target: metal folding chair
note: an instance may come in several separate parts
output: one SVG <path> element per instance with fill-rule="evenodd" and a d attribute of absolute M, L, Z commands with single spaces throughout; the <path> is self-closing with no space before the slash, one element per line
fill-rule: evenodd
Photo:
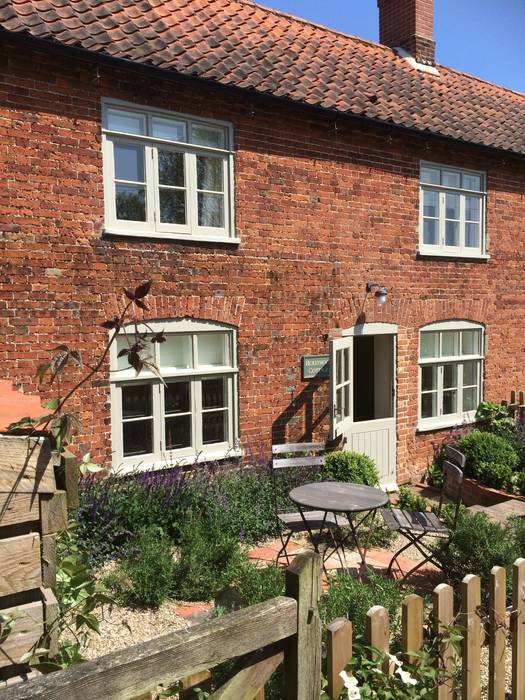
<path fill-rule="evenodd" d="M 291 563 L 287 548 L 291 538 L 294 534 L 315 532 L 326 533 L 332 538 L 331 553 L 337 551 L 340 560 L 341 559 L 335 533 L 339 532 L 342 527 L 348 527 L 349 523 L 345 516 L 317 510 L 308 510 L 304 509 L 302 514 L 297 510 L 291 512 L 290 507 L 298 508 L 290 501 L 284 513 L 275 498 L 276 515 L 280 522 L 281 526 L 280 532 L 281 548 L 277 556 L 277 562 L 284 556 L 287 564 Z M 272 476 L 274 480 L 274 493 L 277 491 L 275 480 L 278 474 L 284 470 L 293 469 L 301 474 L 304 480 L 305 475 L 319 469 L 324 463 L 324 455 L 325 447 L 323 443 L 289 443 L 289 444 L 272 445 Z"/>
<path fill-rule="evenodd" d="M 403 535 L 408 541 L 399 551 L 395 553 L 386 572 L 390 576 L 396 561 L 400 571 L 399 556 L 410 547 L 414 546 L 424 558 L 407 572 L 403 574 L 400 580 L 404 581 L 427 563 L 431 563 L 438 568 L 442 569 L 441 565 L 436 561 L 432 549 L 423 539 L 430 537 L 449 538 L 456 527 L 462 499 L 462 488 L 466 458 L 461 452 L 449 446 L 445 446 L 445 459 L 442 466 L 443 476 L 443 481 L 437 513 L 425 513 L 394 508 L 384 509 L 381 514 L 387 527 L 396 532 Z M 454 493 L 455 509 L 452 527 L 447 527 L 441 518 L 445 486 L 453 482 L 454 488 L 450 490 Z"/>

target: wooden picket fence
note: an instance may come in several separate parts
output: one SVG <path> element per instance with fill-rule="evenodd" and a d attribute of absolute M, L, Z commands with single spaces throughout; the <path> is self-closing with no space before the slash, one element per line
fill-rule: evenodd
<path fill-rule="evenodd" d="M 286 595 L 157 639 L 0 691 L 0 700 L 122 700 L 150 698 L 153 687 L 171 685 L 179 679 L 195 678 L 229 659 L 238 658 L 230 679 L 210 696 L 210 700 L 248 700 L 264 698 L 264 686 L 279 665 L 283 664 L 283 700 L 319 700 L 321 691 L 321 624 L 318 609 L 321 586 L 321 563 L 318 554 L 299 554 L 286 572 Z M 442 583 L 433 590 L 433 631 L 437 634 L 446 630 L 454 622 L 462 627 L 461 672 L 461 700 L 481 700 L 481 649 L 487 640 L 489 651 L 489 700 L 505 700 L 506 648 L 510 631 L 512 675 L 512 700 L 525 700 L 525 559 L 518 559 L 513 566 L 513 595 L 509 625 L 507 621 L 505 570 L 499 567 L 492 568 L 490 583 L 490 611 L 486 620 L 482 616 L 480 578 L 474 574 L 466 576 L 461 585 L 461 604 L 458 616 L 454 614 L 453 588 Z M 352 658 L 352 626 L 350 620 L 340 619 L 329 625 L 327 643 L 328 695 L 337 699 L 344 687 L 339 674 Z M 422 647 L 424 636 L 423 598 L 409 594 L 402 604 L 402 652 L 408 660 Z M 388 611 L 376 605 L 368 611 L 365 643 L 383 652 L 389 651 L 390 632 Z M 456 698 L 452 677 L 448 676 L 435 691 L 436 700 Z M 440 660 L 451 671 L 454 654 L 444 634 Z"/>

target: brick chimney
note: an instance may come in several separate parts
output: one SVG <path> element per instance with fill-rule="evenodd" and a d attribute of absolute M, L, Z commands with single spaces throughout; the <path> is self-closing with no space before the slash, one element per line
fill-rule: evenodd
<path fill-rule="evenodd" d="M 433 39 L 433 0 L 377 0 L 379 9 L 380 33 L 380 43 L 394 48 L 401 47 L 411 54 L 417 62 L 429 65 L 435 65 L 435 43 Z"/>

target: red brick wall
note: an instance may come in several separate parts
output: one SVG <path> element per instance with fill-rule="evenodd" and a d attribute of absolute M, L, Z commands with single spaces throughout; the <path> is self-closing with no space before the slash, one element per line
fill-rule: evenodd
<path fill-rule="evenodd" d="M 525 174 L 523 162 L 477 149 L 425 140 L 264 98 L 200 84 L 87 63 L 4 45 L 0 60 L 0 251 L 0 379 L 9 379 L 26 393 L 36 393 L 35 368 L 60 341 L 79 347 L 87 361 L 106 338 L 99 321 L 115 312 L 119 287 L 153 277 L 156 282 L 150 312 L 152 316 L 221 319 L 239 326 L 240 430 L 244 446 L 328 435 L 328 384 L 301 382 L 300 355 L 327 353 L 326 335 L 354 325 L 362 307 L 366 282 L 371 278 L 388 287 L 390 300 L 379 314 L 370 303 L 365 308 L 366 320 L 398 323 L 398 477 L 402 480 L 425 466 L 436 433 L 417 435 L 418 327 L 428 322 L 456 318 L 483 322 L 487 328 L 486 395 L 498 400 L 512 389 L 524 388 L 525 254 Z M 237 232 L 242 241 L 240 247 L 102 237 L 103 211 L 100 105 L 102 95 L 233 122 L 235 131 L 235 168 Z M 488 225 L 490 262 L 417 259 L 419 162 L 421 158 L 488 171 Z M 75 403 L 84 427 L 77 442 L 99 459 L 110 456 L 109 390 L 106 372 L 80 392 Z"/>

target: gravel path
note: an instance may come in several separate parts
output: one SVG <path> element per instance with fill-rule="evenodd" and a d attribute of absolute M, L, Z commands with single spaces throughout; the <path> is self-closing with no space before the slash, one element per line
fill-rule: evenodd
<path fill-rule="evenodd" d="M 100 635 L 93 633 L 83 653 L 89 659 L 93 659 L 114 651 L 126 648 L 138 643 L 143 642 L 174 631 L 187 628 L 188 622 L 175 612 L 178 604 L 174 601 L 167 601 L 156 610 L 123 608 L 118 606 L 104 606 L 103 617 L 99 614 L 100 626 Z"/>

